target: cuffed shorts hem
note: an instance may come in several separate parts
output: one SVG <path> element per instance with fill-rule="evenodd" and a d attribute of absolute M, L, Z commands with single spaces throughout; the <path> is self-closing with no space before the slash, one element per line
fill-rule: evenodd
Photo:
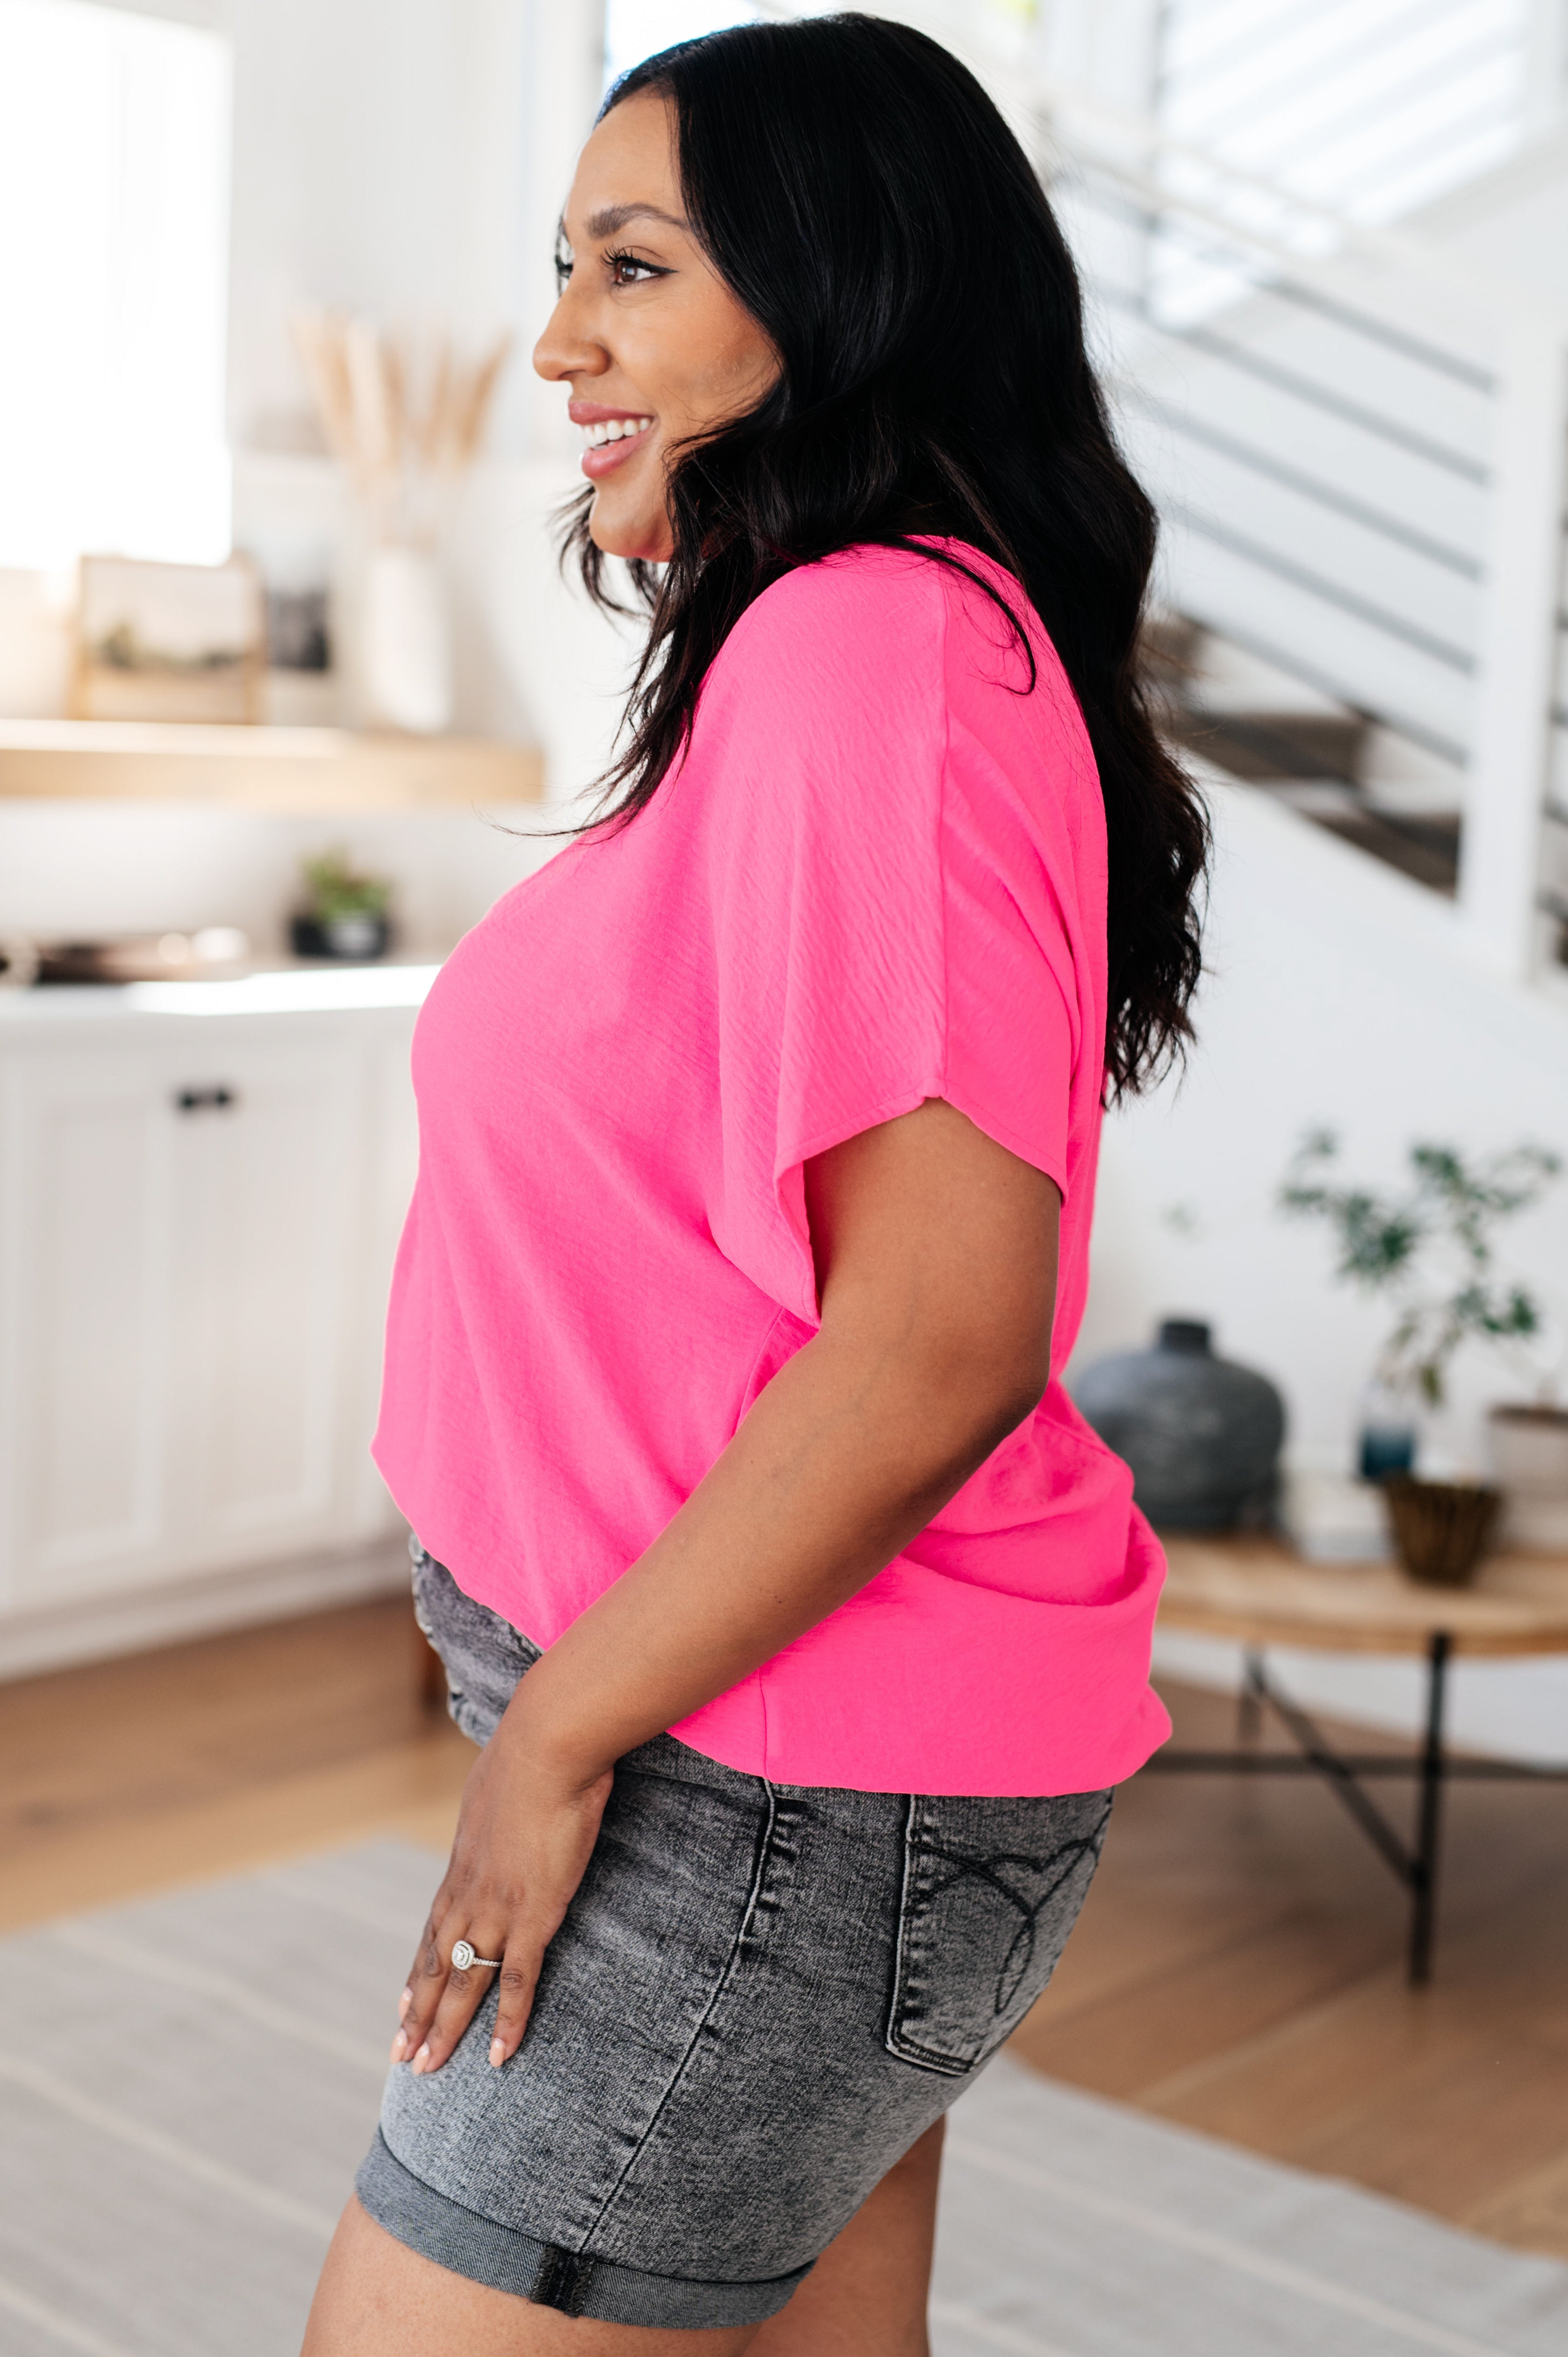
<path fill-rule="evenodd" d="M 759 2323 L 779 2311 L 810 2270 L 809 2265 L 780 2277 L 757 2282 L 714 2282 L 654 2275 L 590 2253 L 569 2251 L 467 2209 L 419 2179 L 395 2157 L 379 2132 L 355 2181 L 361 2206 L 395 2239 L 450 2271 L 565 2314 L 609 2322 L 671 2330 L 716 2328 Z"/>

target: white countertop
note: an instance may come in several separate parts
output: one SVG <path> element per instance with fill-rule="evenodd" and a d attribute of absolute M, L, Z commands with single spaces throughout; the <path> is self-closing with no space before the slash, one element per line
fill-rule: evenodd
<path fill-rule="evenodd" d="M 8 1029 L 52 1024 L 152 1016 L 187 1017 L 304 1013 L 319 1014 L 418 1007 L 439 970 L 439 962 L 391 962 L 341 966 L 295 964 L 255 969 L 230 978 L 106 985 L 56 985 L 0 990 L 0 1027 Z"/>

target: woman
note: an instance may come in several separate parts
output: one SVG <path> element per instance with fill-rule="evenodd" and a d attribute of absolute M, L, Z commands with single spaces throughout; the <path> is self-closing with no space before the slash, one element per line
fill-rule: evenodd
<path fill-rule="evenodd" d="M 627 558 L 653 613 L 609 813 L 470 933 L 441 974 L 415 1038 L 423 1165 L 395 1279 L 378 1460 L 416 1534 L 416 1597 L 480 1756 L 404 2000 L 381 2130 L 328 2262 L 306 2346 L 311 2355 L 908 2357 L 921 2351 L 942 2114 L 1044 1987 L 1094 1868 L 1111 1795 L 1168 1731 L 1146 1677 L 1159 1556 L 1112 1458 L 1055 1382 L 1080 1318 L 1100 1108 L 1181 1046 L 1198 955 L 1190 903 L 1205 852 L 1202 815 L 1143 714 L 1133 667 L 1153 520 L 1113 448 L 1085 357 L 1073 269 L 1027 162 L 977 84 L 932 42 L 890 24 L 846 16 L 736 29 L 666 52 L 616 87 L 583 154 L 564 217 L 560 302 L 534 357 L 586 433 L 579 551 L 596 595 L 605 553 Z"/>

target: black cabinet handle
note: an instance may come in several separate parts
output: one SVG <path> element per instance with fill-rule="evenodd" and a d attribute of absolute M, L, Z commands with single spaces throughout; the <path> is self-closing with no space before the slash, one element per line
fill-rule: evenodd
<path fill-rule="evenodd" d="M 173 1099 L 176 1109 L 182 1114 L 188 1114 L 209 1110 L 228 1110 L 238 1103 L 238 1092 L 224 1084 L 203 1087 L 188 1087 L 176 1092 Z"/>

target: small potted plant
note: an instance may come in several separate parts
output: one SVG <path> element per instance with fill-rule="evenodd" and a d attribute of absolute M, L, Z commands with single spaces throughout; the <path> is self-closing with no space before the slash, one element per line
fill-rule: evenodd
<path fill-rule="evenodd" d="M 1410 1184 L 1398 1195 L 1334 1183 L 1338 1138 L 1326 1128 L 1306 1133 L 1293 1157 L 1278 1200 L 1286 1213 L 1325 1220 L 1338 1247 L 1336 1275 L 1369 1293 L 1387 1294 L 1397 1307 L 1394 1324 L 1378 1361 L 1377 1382 L 1384 1399 L 1407 1403 L 1412 1430 L 1418 1405 L 1435 1409 L 1445 1402 L 1447 1369 L 1457 1350 L 1473 1340 L 1503 1346 L 1536 1336 L 1543 1323 L 1539 1305 L 1523 1286 L 1497 1276 L 1491 1236 L 1497 1222 L 1532 1205 L 1562 1168 L 1557 1155 L 1529 1143 L 1473 1164 L 1451 1146 L 1419 1142 L 1409 1148 Z M 1418 1480 L 1396 1463 L 1386 1415 L 1381 1433 L 1363 1435 L 1362 1470 L 1382 1477 L 1398 1554 L 1412 1577 L 1442 1584 L 1460 1584 L 1472 1574 L 1496 1520 L 1499 1492 L 1485 1483 Z"/>
<path fill-rule="evenodd" d="M 389 880 L 356 872 L 345 848 L 330 849 L 301 863 L 307 897 L 289 922 L 292 952 L 303 957 L 361 961 L 383 956 L 391 943 L 391 925 L 388 910 L 392 889 Z"/>

